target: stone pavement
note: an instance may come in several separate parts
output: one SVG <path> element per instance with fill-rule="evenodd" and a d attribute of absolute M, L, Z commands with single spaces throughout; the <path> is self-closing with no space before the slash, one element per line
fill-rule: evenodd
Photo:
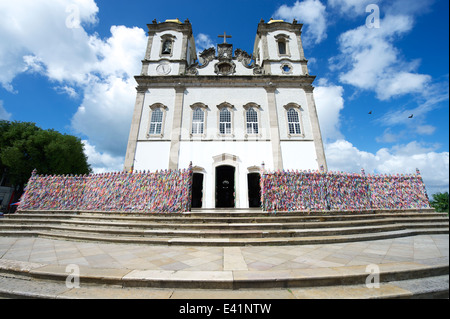
<path fill-rule="evenodd" d="M 0 237 L 0 259 L 46 264 L 59 265 L 74 264 L 93 268 L 152 270 L 193 271 L 225 271 L 229 270 L 262 271 L 274 271 L 292 269 L 334 267 L 401 262 L 415 262 L 426 265 L 449 264 L 449 235 L 419 235 L 415 236 L 380 240 L 320 245 L 221 247 L 157 246 L 66 241 L 41 238 L 15 237 Z"/>

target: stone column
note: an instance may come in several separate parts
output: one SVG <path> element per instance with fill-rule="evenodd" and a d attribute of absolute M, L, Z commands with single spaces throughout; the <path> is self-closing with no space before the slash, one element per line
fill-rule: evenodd
<path fill-rule="evenodd" d="M 314 141 L 316 153 L 317 158 L 318 166 L 319 167 L 323 166 L 324 172 L 328 171 L 326 159 L 323 144 L 320 127 L 317 112 L 314 98 L 313 93 L 313 89 L 312 85 L 311 87 L 305 88 L 305 90 L 308 106 L 310 119 Z"/>
<path fill-rule="evenodd" d="M 188 63 L 187 59 L 188 41 L 188 36 L 187 34 L 183 34 L 182 42 L 182 46 L 181 61 L 179 65 L 179 74 L 181 75 L 185 74 L 186 70 L 186 67 Z"/>
<path fill-rule="evenodd" d="M 275 92 L 276 88 L 273 86 L 269 86 L 265 88 L 267 93 L 268 107 L 269 118 L 270 132 L 270 138 L 272 146 L 273 160 L 274 166 L 274 170 L 283 170 L 283 164 L 281 151 L 280 138 L 278 118 L 276 103 Z"/>
<path fill-rule="evenodd" d="M 271 72 L 270 63 L 265 60 L 270 60 L 271 58 L 269 54 L 269 49 L 267 39 L 267 32 L 261 34 L 261 38 L 263 53 L 263 57 L 261 57 L 261 65 L 263 66 L 265 74 L 270 74 Z"/>
<path fill-rule="evenodd" d="M 134 163 L 136 152 L 137 143 L 142 114 L 145 96 L 146 88 L 139 88 L 138 86 L 134 111 L 133 114 L 128 142 L 126 154 L 124 167 L 124 171 L 129 171 L 134 168 Z"/>
<path fill-rule="evenodd" d="M 184 86 L 176 86 L 175 89 L 175 96 L 174 111 L 172 127 L 171 142 L 170 148 L 169 163 L 169 169 L 178 169 L 181 132 L 182 120 L 183 104 L 185 88 Z"/>
<path fill-rule="evenodd" d="M 149 32 L 148 42 L 147 45 L 145 57 L 142 63 L 141 75 L 148 75 L 148 72 L 149 62 L 151 58 L 151 52 L 154 36 L 154 32 L 152 33 Z"/>

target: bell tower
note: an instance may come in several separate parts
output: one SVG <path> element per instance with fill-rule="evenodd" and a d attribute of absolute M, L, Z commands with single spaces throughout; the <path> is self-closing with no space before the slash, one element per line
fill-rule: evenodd
<path fill-rule="evenodd" d="M 183 22 L 177 19 L 170 19 L 158 24 L 155 19 L 152 24 L 147 25 L 149 30 L 148 35 L 148 43 L 144 60 L 142 62 L 142 68 L 141 75 L 149 76 L 181 75 L 185 73 L 187 66 L 193 63 L 196 58 L 196 54 L 195 43 L 192 32 L 192 28 L 188 19 Z"/>
<path fill-rule="evenodd" d="M 266 74 L 275 75 L 308 75 L 307 62 L 304 55 L 303 47 L 301 37 L 302 24 L 299 24 L 295 19 L 292 23 L 288 23 L 282 20 L 271 20 L 266 23 L 262 21 L 258 24 L 257 34 L 254 47 L 254 55 L 258 64 L 262 66 Z"/>

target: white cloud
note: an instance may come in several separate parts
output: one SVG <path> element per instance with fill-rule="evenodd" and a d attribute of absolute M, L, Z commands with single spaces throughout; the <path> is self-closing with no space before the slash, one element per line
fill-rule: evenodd
<path fill-rule="evenodd" d="M 70 97 L 73 98 L 77 98 L 78 96 L 78 94 L 74 88 L 66 85 L 62 85 L 64 86 L 58 86 L 54 87 L 54 89 L 57 93 L 62 94 L 66 94 Z"/>
<path fill-rule="evenodd" d="M 339 129 L 340 123 L 340 112 L 344 107 L 343 86 L 329 85 L 323 79 L 314 90 L 314 95 L 323 141 L 329 141 L 343 138 L 343 136 Z"/>
<path fill-rule="evenodd" d="M 102 39 L 96 34 L 88 34 L 84 27 L 97 23 L 98 8 L 94 0 L 19 0 L 7 2 L 0 2 L 0 33 L 2 37 L 0 44 L 0 85 L 13 93 L 12 80 L 21 72 L 37 72 L 57 83 L 54 87 L 57 92 L 67 94 L 73 98 L 80 94 L 82 102 L 71 122 L 73 130 L 88 138 L 90 145 L 95 145 L 96 151 L 106 156 L 116 157 L 125 154 L 127 141 L 135 97 L 135 82 L 133 76 L 139 74 L 147 40 L 144 30 L 139 28 L 129 28 L 122 26 L 112 26 L 110 38 Z"/>
<path fill-rule="evenodd" d="M 3 105 L 3 101 L 1 99 L 0 101 L 0 120 L 10 120 L 12 116 L 12 114 L 6 111 L 6 110 Z"/>
<path fill-rule="evenodd" d="M 76 131 L 88 136 L 90 142 L 94 144 L 101 152 L 109 152 L 113 155 L 125 154 L 130 125 L 134 107 L 136 83 L 133 76 L 140 73 L 140 63 L 147 41 L 144 31 L 138 28 L 130 29 L 122 26 L 118 27 L 113 26 L 111 30 L 112 36 L 105 41 L 95 39 L 97 50 L 104 58 L 96 63 L 96 69 L 100 71 L 100 77 L 90 73 L 89 85 L 85 85 L 83 101 L 72 120 L 72 126 Z"/>
<path fill-rule="evenodd" d="M 125 154 L 130 125 L 134 107 L 135 93 L 135 84 L 134 79 L 125 80 L 112 76 L 107 79 L 102 81 L 93 81 L 90 88 L 86 88 L 83 100 L 71 122 L 72 127 L 78 132 L 88 137 L 90 142 L 97 147 L 99 151 L 109 153 L 114 156 Z"/>
<path fill-rule="evenodd" d="M 421 93 L 426 86 L 431 82 L 431 76 L 427 75 L 407 72 L 401 70 L 401 72 L 394 74 L 390 77 L 382 78 L 378 83 L 376 89 L 378 96 L 381 100 L 386 100 L 392 97 L 398 96 L 410 93 Z"/>
<path fill-rule="evenodd" d="M 83 28 L 68 28 L 65 21 L 72 13 L 65 10 L 70 7 L 77 8 L 77 17 L 81 23 L 94 23 L 98 8 L 93 0 L 19 0 L 15 1 L 0 1 L 0 32 L 2 36 L 0 43 L 0 82 L 3 87 L 11 91 L 13 90 L 11 82 L 17 75 L 25 70 L 40 72 L 57 81 L 67 80 L 78 81 L 83 80 L 92 65 L 97 59 L 96 53 L 91 47 L 90 38 Z"/>
<path fill-rule="evenodd" d="M 101 173 L 115 171 L 119 171 L 123 170 L 124 156 L 120 156 L 114 157 L 107 153 L 102 153 L 97 151 L 95 146 L 91 145 L 87 140 L 83 140 L 84 147 L 85 153 L 88 159 L 88 163 L 90 164 L 92 169 L 94 173 Z"/>
<path fill-rule="evenodd" d="M 206 49 L 210 48 L 211 47 L 215 47 L 215 45 L 211 39 L 210 36 L 202 33 L 199 33 L 195 38 L 195 43 L 197 51 L 197 54 L 200 53 Z"/>
<path fill-rule="evenodd" d="M 423 135 L 432 135 L 435 131 L 436 129 L 437 128 L 431 125 L 419 125 L 417 126 L 416 127 L 417 133 Z"/>
<path fill-rule="evenodd" d="M 296 1 L 292 7 L 285 5 L 280 6 L 274 14 L 274 18 L 280 18 L 290 22 L 294 19 L 298 20 L 300 23 L 304 24 L 306 30 L 303 34 L 303 39 L 304 43 L 319 43 L 327 37 L 326 31 L 327 27 L 326 14 L 326 7 L 318 0 L 306 0 L 302 1 Z"/>
<path fill-rule="evenodd" d="M 371 174 L 414 174 L 416 169 L 419 168 L 429 194 L 448 191 L 449 185 L 449 152 L 436 153 L 433 147 L 428 147 L 419 143 L 414 141 L 404 145 L 397 145 L 390 149 L 384 148 L 378 150 L 375 154 L 359 150 L 349 142 L 344 140 L 339 140 L 325 145 L 325 151 L 329 170 L 333 171 L 360 172 L 361 168 L 364 168 L 366 173 Z"/>
<path fill-rule="evenodd" d="M 329 59 L 331 71 L 339 70 L 339 80 L 343 83 L 351 85 L 359 89 L 375 92 L 379 100 L 387 100 L 409 94 L 423 99 L 423 104 L 436 103 L 448 98 L 448 89 L 444 94 L 444 89 L 440 88 L 440 84 L 433 83 L 430 75 L 418 73 L 417 70 L 420 65 L 420 60 L 416 59 L 410 61 L 406 61 L 401 51 L 395 46 L 395 42 L 412 30 L 414 23 L 414 16 L 399 14 L 386 14 L 380 23 L 380 28 L 368 28 L 364 25 L 343 33 L 339 38 L 339 46 L 340 54 Z"/>
<path fill-rule="evenodd" d="M 337 9 L 339 13 L 348 17 L 354 16 L 358 16 L 368 14 L 365 10 L 367 5 L 372 4 L 376 4 L 380 1 L 374 0 L 328 0 L 328 5 L 332 8 Z"/>

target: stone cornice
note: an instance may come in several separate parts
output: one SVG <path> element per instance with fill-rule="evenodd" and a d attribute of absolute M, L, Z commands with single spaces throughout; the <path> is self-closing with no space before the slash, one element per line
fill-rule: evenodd
<path fill-rule="evenodd" d="M 183 23 L 170 22 L 166 22 L 156 23 L 154 20 L 153 24 L 147 24 L 148 30 L 148 34 L 151 35 L 157 32 L 165 31 L 170 30 L 178 31 L 190 35 L 192 35 L 192 27 L 191 23 L 187 20 Z"/>
<path fill-rule="evenodd" d="M 281 76 L 270 75 L 244 76 L 239 76 L 235 75 L 231 76 L 212 76 L 135 76 L 135 79 L 138 84 L 138 91 L 144 90 L 147 88 L 158 88 L 177 87 L 181 86 L 186 87 L 254 87 L 260 87 L 264 88 L 268 87 L 279 88 L 296 88 L 301 87 L 308 91 L 312 91 L 313 89 L 312 84 L 316 77 L 307 75 L 301 76 L 289 76 L 285 75 Z"/>
<path fill-rule="evenodd" d="M 264 34 L 268 32 L 279 30 L 283 30 L 296 33 L 301 34 L 301 31 L 303 24 L 297 23 L 294 19 L 293 23 L 284 22 L 284 21 L 270 23 L 266 23 L 262 20 L 258 25 L 257 34 Z"/>

